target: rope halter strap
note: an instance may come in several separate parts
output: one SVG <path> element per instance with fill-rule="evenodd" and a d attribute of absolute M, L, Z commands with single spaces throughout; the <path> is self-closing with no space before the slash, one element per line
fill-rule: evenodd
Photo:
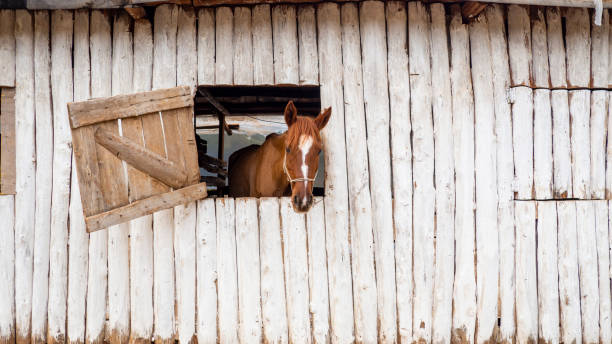
<path fill-rule="evenodd" d="M 299 181 L 305 182 L 309 181 L 314 183 L 318 173 L 318 170 L 316 171 L 315 176 L 314 178 L 303 177 L 301 178 L 291 178 L 291 177 L 287 168 L 286 163 L 286 154 L 284 154 L 283 166 L 285 174 L 286 174 L 287 178 L 290 183 L 301 182 Z"/>

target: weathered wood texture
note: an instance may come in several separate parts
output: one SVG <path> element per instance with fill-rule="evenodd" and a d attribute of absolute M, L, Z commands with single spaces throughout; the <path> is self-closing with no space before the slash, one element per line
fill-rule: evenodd
<path fill-rule="evenodd" d="M 0 92 L 0 124 L 0 194 L 15 194 L 16 173 L 15 136 L 15 89 L 11 88 L 2 88 Z"/>

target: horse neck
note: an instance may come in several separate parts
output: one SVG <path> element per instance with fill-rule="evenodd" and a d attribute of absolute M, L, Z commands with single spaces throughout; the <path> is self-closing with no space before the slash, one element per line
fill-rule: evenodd
<path fill-rule="evenodd" d="M 262 147 L 262 152 L 263 156 L 259 159 L 261 165 L 257 172 L 261 171 L 267 177 L 263 179 L 268 181 L 260 187 L 264 188 L 285 189 L 290 186 L 283 167 L 283 160 L 285 152 L 285 141 L 286 133 L 279 135 L 270 135 Z"/>

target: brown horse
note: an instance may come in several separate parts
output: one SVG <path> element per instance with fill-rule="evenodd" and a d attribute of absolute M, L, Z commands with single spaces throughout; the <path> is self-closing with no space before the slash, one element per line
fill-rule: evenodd
<path fill-rule="evenodd" d="M 290 101 L 285 108 L 284 115 L 288 130 L 282 134 L 269 134 L 262 145 L 252 145 L 241 149 L 233 153 L 229 159 L 229 196 L 234 197 L 277 197 L 290 195 L 294 209 L 299 212 L 305 212 L 309 210 L 313 201 L 312 189 L 318 168 L 319 156 L 322 146 L 320 131 L 326 126 L 331 114 L 331 108 L 326 108 L 315 118 L 298 116 L 296 106 Z"/>

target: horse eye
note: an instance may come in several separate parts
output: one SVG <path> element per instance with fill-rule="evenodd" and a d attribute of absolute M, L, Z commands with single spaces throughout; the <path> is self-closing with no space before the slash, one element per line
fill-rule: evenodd
<path fill-rule="evenodd" d="M 290 149 L 288 146 L 286 149 L 287 154 L 288 153 L 290 153 Z"/>

